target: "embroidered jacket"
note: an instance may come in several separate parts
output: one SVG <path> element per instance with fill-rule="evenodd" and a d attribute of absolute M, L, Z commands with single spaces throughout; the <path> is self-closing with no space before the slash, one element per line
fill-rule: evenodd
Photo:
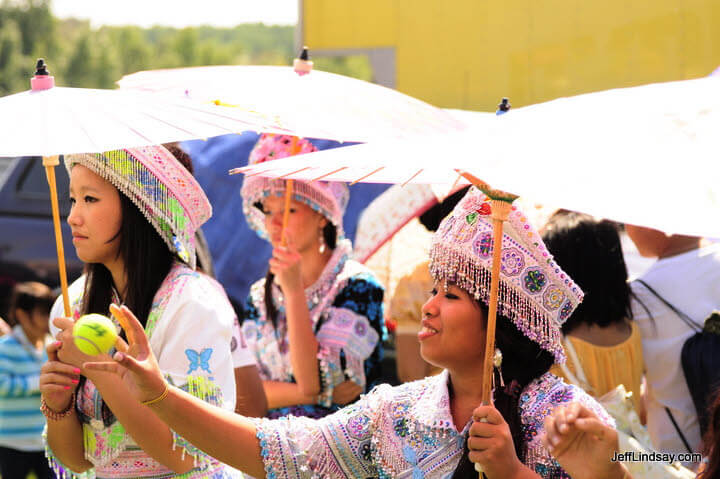
<path fill-rule="evenodd" d="M 349 240 L 341 240 L 317 281 L 305 291 L 310 316 L 319 345 L 318 357 L 320 368 L 321 392 L 318 404 L 271 410 L 268 417 L 279 417 L 289 414 L 313 417 L 322 417 L 339 408 L 331 403 L 333 388 L 349 378 L 367 390 L 380 380 L 381 340 L 384 335 L 383 306 L 383 289 L 370 271 L 359 263 L 348 258 L 351 250 Z M 242 327 L 242 331 L 249 348 L 254 352 L 262 380 L 294 382 L 289 350 L 283 293 L 275 284 L 272 289 L 273 300 L 278 312 L 275 326 L 267 316 L 264 302 L 265 278 L 254 283 L 246 303 Z"/>
<path fill-rule="evenodd" d="M 395 387 L 381 385 L 355 403 L 319 420 L 291 417 L 275 420 L 261 419 L 255 420 L 267 477 L 271 479 L 322 478 L 450 478 L 462 455 L 464 439 L 469 423 L 460 434 L 453 425 L 447 385 L 449 374 L 445 371 L 438 375 Z M 597 402 L 577 387 L 566 384 L 550 373 L 546 373 L 526 387 L 520 398 L 521 419 L 526 451 L 525 464 L 544 478 L 569 478 L 540 442 L 545 417 L 558 405 L 578 400 L 597 413 L 604 422 L 613 424 L 612 420 Z"/>
<path fill-rule="evenodd" d="M 233 411 L 236 393 L 231 355 L 232 328 L 235 315 L 226 297 L 204 276 L 176 262 L 155 295 L 145 328 L 151 347 L 168 382 L 199 398 Z M 94 470 L 85 475 L 76 475 L 62 465 L 49 448 L 45 450 L 58 477 L 137 478 L 175 477 L 190 478 L 222 478 L 226 476 L 225 466 L 199 450 L 173 431 L 174 447 L 180 448 L 194 458 L 196 468 L 187 473 L 178 475 L 151 457 L 138 447 L 102 400 L 99 392 L 90 380 L 84 380 L 77 392 L 76 410 L 82 424 L 86 459 L 94 465 Z M 81 277 L 69 289 L 73 317 L 80 317 L 85 276 Z M 61 305 L 57 302 L 50 317 L 61 315 Z"/>

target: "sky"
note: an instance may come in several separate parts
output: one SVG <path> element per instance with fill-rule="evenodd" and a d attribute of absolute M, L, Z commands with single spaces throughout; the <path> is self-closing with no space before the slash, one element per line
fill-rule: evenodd
<path fill-rule="evenodd" d="M 258 22 L 287 25 L 296 24 L 297 20 L 298 0 L 203 0 L 199 1 L 177 0 L 52 0 L 52 10 L 57 17 L 64 18 L 71 17 L 89 19 L 93 28 L 105 25 L 138 25 L 144 27 L 159 25 L 182 27 L 194 25 L 209 25 L 221 27 L 234 26 L 241 23 L 251 23 Z"/>

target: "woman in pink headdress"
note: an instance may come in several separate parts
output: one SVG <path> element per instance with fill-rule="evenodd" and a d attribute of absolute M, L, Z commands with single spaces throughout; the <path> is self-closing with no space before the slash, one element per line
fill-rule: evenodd
<path fill-rule="evenodd" d="M 432 244 L 430 270 L 436 284 L 423 308 L 422 329 L 418 335 L 423 359 L 446 370 L 439 375 L 394 387 L 380 385 L 355 403 L 321 419 L 290 417 L 277 420 L 243 418 L 208 406 L 165 384 L 139 327 L 128 310 L 123 310 L 123 326 L 133 332 L 135 352 L 114 355 L 115 362 L 88 364 L 87 368 L 116 373 L 126 379 L 132 377 L 137 387 L 137 400 L 156 400 L 151 407 L 159 417 L 193 441 L 199 448 L 253 475 L 274 478 L 350 477 L 423 478 L 479 477 L 472 462 L 481 464 L 488 479 L 521 478 L 566 478 L 571 477 L 551 455 L 545 443 L 545 420 L 557 407 L 575 401 L 597 416 L 604 425 L 613 422 L 599 404 L 576 386 L 568 385 L 547 371 L 556 360 L 563 360 L 560 326 L 582 299 L 582 292 L 556 264 L 522 212 L 514 208 L 504 228 L 496 342 L 502 362 L 494 371 L 494 405 L 480 405 L 492 254 L 491 206 L 486 196 L 472 188 L 437 230 Z M 594 456 L 593 469 L 584 471 L 589 478 L 621 479 L 625 472 L 621 465 L 604 458 L 604 449 Z M 214 438 L 202 433 L 207 427 L 217 432 Z"/>
<path fill-rule="evenodd" d="M 252 285 L 245 307 L 242 330 L 249 347 L 254 352 L 268 402 L 270 418 L 288 415 L 321 417 L 356 399 L 360 394 L 376 384 L 380 378 L 381 340 L 384 330 L 382 303 L 383 288 L 368 269 L 351 259 L 351 243 L 344 236 L 342 222 L 349 195 L 348 187 L 342 183 L 294 181 L 288 222 L 283 233 L 286 181 L 257 177 L 245 178 L 242 190 L 244 210 L 248 223 L 259 235 L 272 243 L 273 252 L 267 277 Z M 250 155 L 250 164 L 316 151 L 309 141 L 284 135 L 262 135 Z"/>
<path fill-rule="evenodd" d="M 231 346 L 234 312 L 226 296 L 205 276 L 195 271 L 195 231 L 211 216 L 211 208 L 205 194 L 189 172 L 164 147 L 152 146 L 91 154 L 68 155 L 64 160 L 70 176 L 71 211 L 68 219 L 78 257 L 86 263 L 85 275 L 70 286 L 69 295 L 73 319 L 93 312 L 109 316 L 110 305 L 127 304 L 137 314 L 165 380 L 203 400 L 232 411 L 236 400 L 231 355 Z M 80 474 L 94 468 L 94 478 L 156 477 L 225 478 L 225 466 L 199 450 L 161 421 L 145 406 L 131 400 L 134 386 L 113 376 L 83 369 L 82 363 L 93 358 L 77 350 L 72 339 L 72 318 L 61 317 L 62 297 L 55 306 L 55 324 L 60 330 L 55 343 L 48 348 L 49 361 L 43 366 L 40 382 L 42 410 L 47 417 L 46 452 L 58 477 L 86 477 Z"/>

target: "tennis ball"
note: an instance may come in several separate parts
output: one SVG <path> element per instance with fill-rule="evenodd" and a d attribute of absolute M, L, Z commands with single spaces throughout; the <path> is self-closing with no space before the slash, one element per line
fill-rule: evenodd
<path fill-rule="evenodd" d="M 74 343 L 80 351 L 88 355 L 98 355 L 102 353 L 108 353 L 115 344 L 118 335 L 114 324 L 108 317 L 98 314 L 88 314 L 83 316 L 74 324 L 73 331 Z"/>

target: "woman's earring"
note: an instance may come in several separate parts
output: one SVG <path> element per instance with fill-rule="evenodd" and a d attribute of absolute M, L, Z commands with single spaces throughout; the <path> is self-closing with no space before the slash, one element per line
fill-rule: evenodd
<path fill-rule="evenodd" d="M 493 364 L 498 373 L 500 379 L 500 383 L 501 387 L 505 387 L 504 381 L 501 368 L 503 357 L 501 350 L 497 347 L 494 352 L 493 359 Z M 496 386 L 493 383 L 493 388 Z M 493 381 L 494 383 L 494 374 L 493 376 Z"/>
<path fill-rule="evenodd" d="M 324 239 L 323 230 L 320 230 L 319 239 L 319 245 L 320 245 L 318 250 L 320 254 L 323 254 L 325 252 L 326 248 L 325 242 Z"/>

